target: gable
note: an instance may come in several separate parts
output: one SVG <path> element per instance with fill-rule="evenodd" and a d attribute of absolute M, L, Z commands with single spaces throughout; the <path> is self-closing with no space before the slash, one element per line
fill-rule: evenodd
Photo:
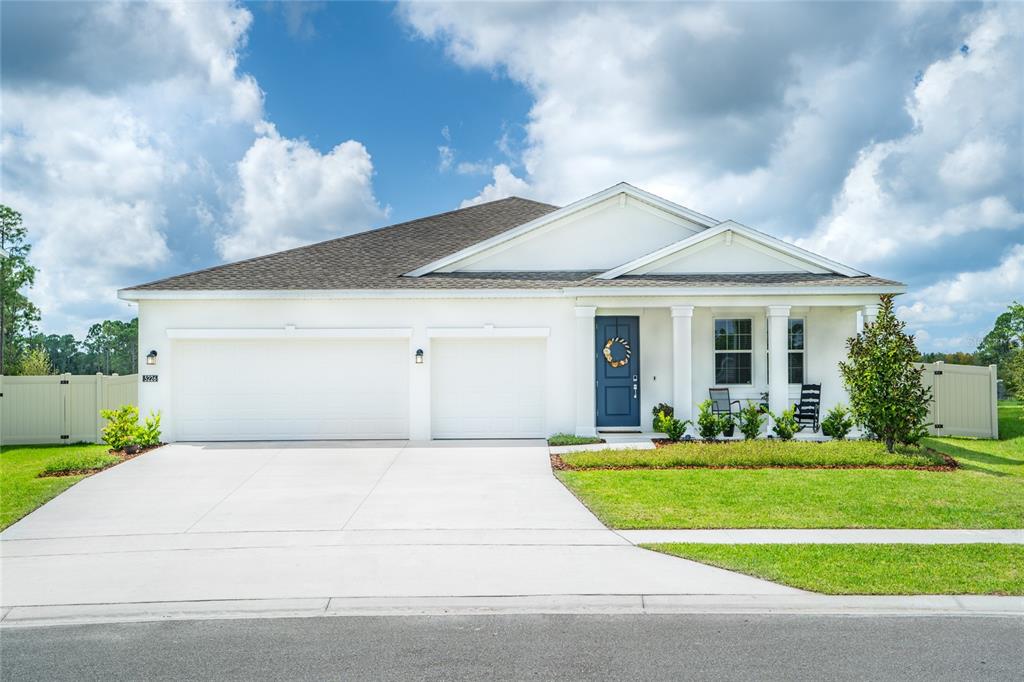
<path fill-rule="evenodd" d="M 728 230 L 720 234 L 639 268 L 630 273 L 635 275 L 716 274 L 748 273 L 752 274 L 773 273 L 809 273 L 822 274 L 830 271 L 763 245 Z"/>
<path fill-rule="evenodd" d="M 437 272 L 509 272 L 596 271 L 608 269 L 699 233 L 707 227 L 686 217 L 674 214 L 625 193 L 619 193 L 579 210 L 557 218 L 541 226 L 439 268 Z"/>

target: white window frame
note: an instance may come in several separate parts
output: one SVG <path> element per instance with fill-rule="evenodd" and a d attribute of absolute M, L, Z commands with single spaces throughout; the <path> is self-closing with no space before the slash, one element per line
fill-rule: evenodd
<path fill-rule="evenodd" d="M 715 386 L 754 386 L 755 366 L 753 361 L 754 355 L 754 320 L 750 317 L 713 317 L 712 323 L 713 372 L 714 372 Z M 743 350 L 738 349 L 730 350 L 720 350 L 716 348 L 717 328 L 717 322 L 722 321 L 742 321 L 747 321 L 750 325 L 750 348 Z M 750 376 L 749 381 L 736 383 L 718 382 L 717 379 L 718 355 L 723 353 L 745 353 L 749 355 L 750 359 Z"/>
<path fill-rule="evenodd" d="M 799 386 L 806 382 L 807 376 L 807 365 L 806 361 L 807 345 L 807 321 L 806 317 L 789 317 L 787 320 L 787 346 L 786 350 L 787 374 L 787 384 L 790 386 Z M 789 347 L 789 339 L 790 335 L 789 328 L 790 321 L 800 320 L 803 325 L 803 348 L 799 350 L 794 350 Z M 789 355 L 792 353 L 800 353 L 803 381 L 799 383 L 793 383 L 789 382 Z M 770 335 L 767 331 L 766 326 L 766 382 L 770 382 Z"/>

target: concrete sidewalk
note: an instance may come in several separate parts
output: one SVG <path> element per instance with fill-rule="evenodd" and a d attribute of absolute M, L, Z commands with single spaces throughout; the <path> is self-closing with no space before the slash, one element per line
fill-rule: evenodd
<path fill-rule="evenodd" d="M 733 529 L 717 530 L 691 529 L 687 530 L 629 530 L 619 531 L 619 535 L 633 544 L 656 543 L 766 544 L 792 544 L 803 543 L 826 544 L 866 544 L 870 543 L 947 544 L 975 543 L 1024 544 L 1024 529 L 990 530 L 924 529 Z"/>

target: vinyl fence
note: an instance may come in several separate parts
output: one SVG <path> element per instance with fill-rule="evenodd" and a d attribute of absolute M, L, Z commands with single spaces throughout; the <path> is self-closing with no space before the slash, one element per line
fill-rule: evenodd
<path fill-rule="evenodd" d="M 137 405 L 138 396 L 138 375 L 117 376 L 64 374 L 49 376 L 0 376 L 0 444 L 34 444 L 88 442 L 101 442 L 101 431 L 106 421 L 99 416 L 100 409 L 111 409 L 127 404 Z"/>
<path fill-rule="evenodd" d="M 933 435 L 948 436 L 967 436 L 998 439 L 997 382 L 995 364 L 985 367 L 936 363 L 923 363 L 925 371 L 922 376 L 923 383 L 933 389 L 932 409 L 929 421 L 934 424 L 929 430 Z"/>

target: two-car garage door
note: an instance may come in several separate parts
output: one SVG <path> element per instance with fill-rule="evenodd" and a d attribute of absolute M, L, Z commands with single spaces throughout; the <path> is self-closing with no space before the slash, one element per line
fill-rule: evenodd
<path fill-rule="evenodd" d="M 430 372 L 430 427 L 434 438 L 532 438 L 545 436 L 545 339 L 434 338 L 426 365 L 412 365 L 408 339 L 343 339 L 181 340 L 174 342 L 172 383 L 177 440 L 405 439 L 409 437 L 410 372 Z M 413 410 L 427 410 L 427 405 L 414 405 Z"/>

